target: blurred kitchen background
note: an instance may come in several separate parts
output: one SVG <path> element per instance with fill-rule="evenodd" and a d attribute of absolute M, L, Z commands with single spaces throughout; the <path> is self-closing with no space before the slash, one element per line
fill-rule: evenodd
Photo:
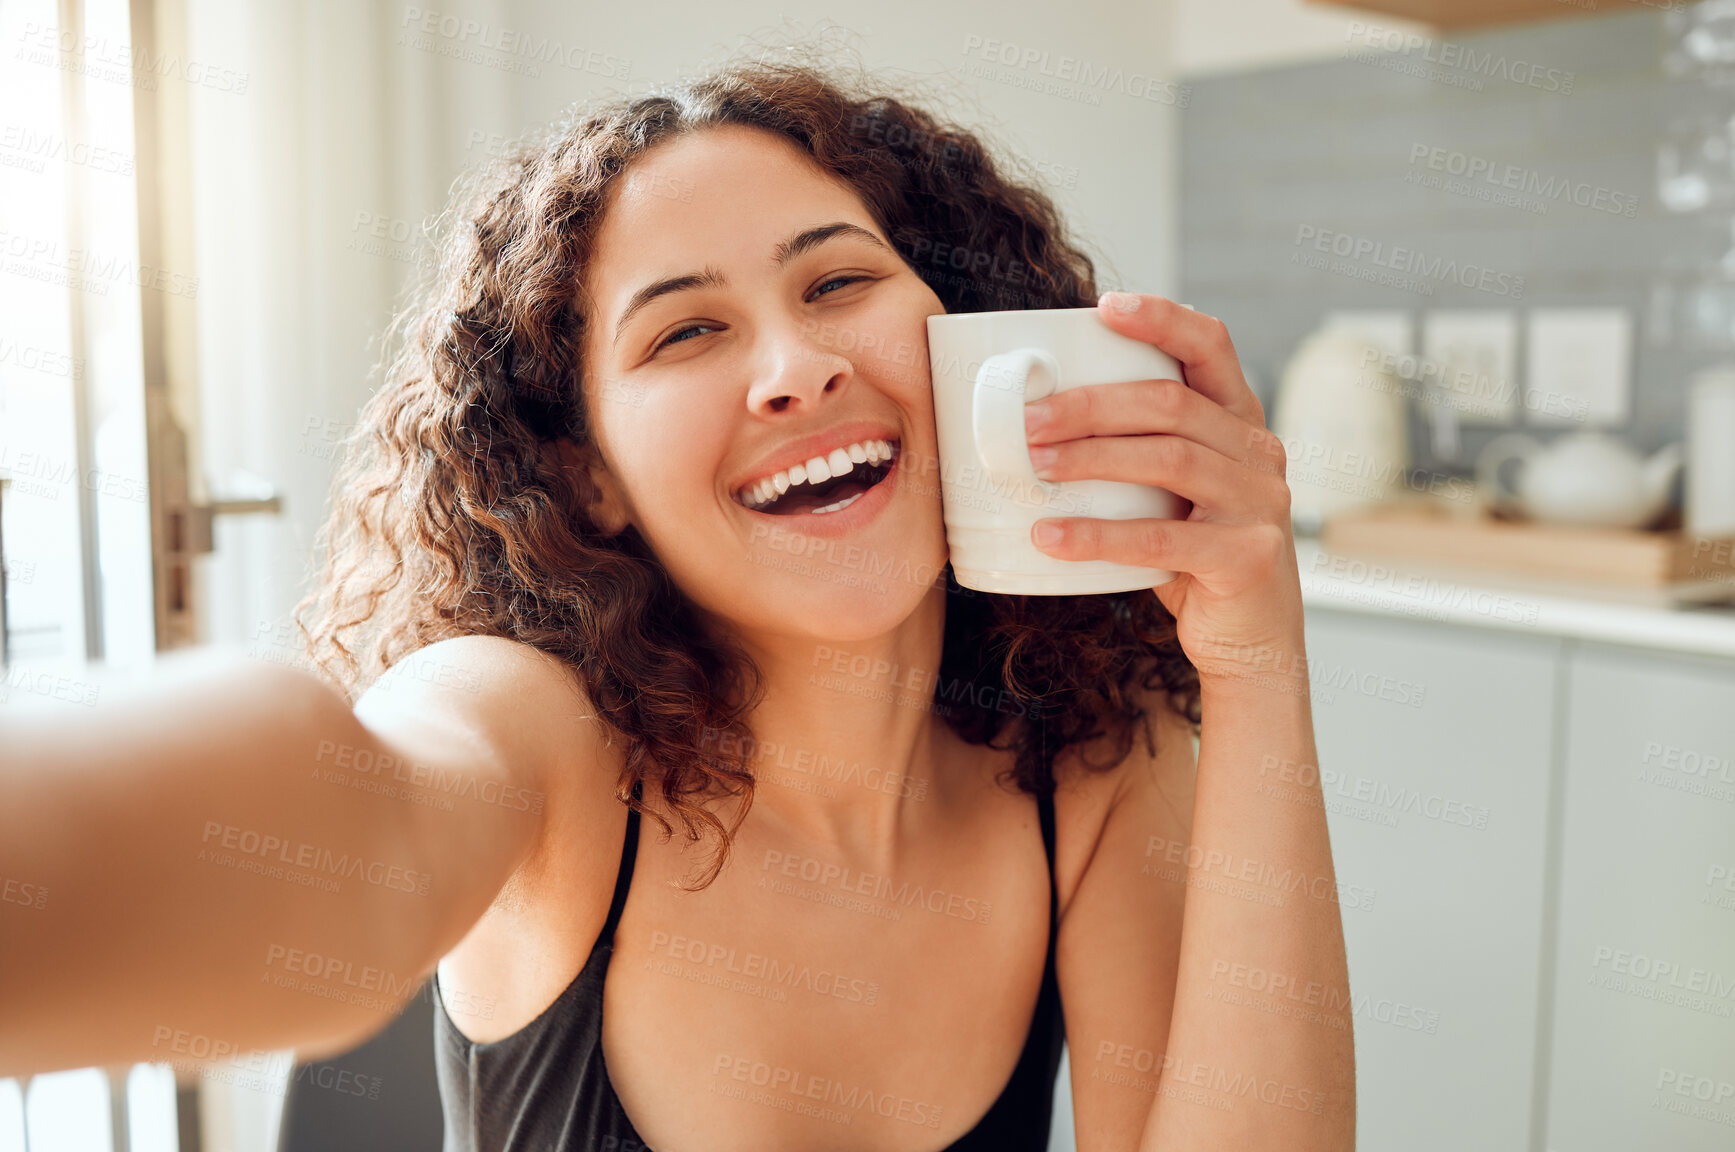
<path fill-rule="evenodd" d="M 1026 178 L 1047 188 L 1097 256 L 1104 286 L 1165 293 L 1225 319 L 1290 461 L 1322 777 L 1340 880 L 1363 894 L 1347 906 L 1362 1149 L 1562 1151 L 1735 1148 L 1735 505 L 1735 1 L 1497 0 L 1083 0 L 1069 5 L 968 3 L 611 5 L 530 0 L 435 0 L 441 6 L 247 0 L 0 0 L 0 630 L 5 706 L 75 708 L 97 696 L 80 669 L 142 670 L 161 649 L 222 643 L 274 662 L 299 660 L 287 616 L 306 580 L 336 448 L 376 378 L 380 336 L 426 250 L 422 230 L 459 172 L 583 99 L 637 91 L 734 54 L 827 44 L 991 135 Z M 315 1066 L 262 1052 L 202 1069 L 186 1058 L 0 1082 L 0 1149 L 250 1152 L 435 1147 L 440 1136 L 426 995 L 375 1042 Z M 1052 1148 L 1073 1148 L 1064 1074 Z"/>

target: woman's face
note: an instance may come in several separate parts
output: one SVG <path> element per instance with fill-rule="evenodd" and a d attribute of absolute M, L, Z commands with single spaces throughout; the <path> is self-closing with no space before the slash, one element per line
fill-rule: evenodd
<path fill-rule="evenodd" d="M 587 405 L 606 474 L 596 519 L 608 529 L 631 521 L 693 602 L 749 632 L 842 640 L 879 636 L 909 618 L 946 562 L 924 318 L 945 312 L 938 298 L 895 251 L 853 189 L 823 173 L 797 146 L 772 133 L 725 125 L 667 141 L 640 157 L 621 177 L 597 238 L 587 283 L 592 311 L 585 352 Z"/>

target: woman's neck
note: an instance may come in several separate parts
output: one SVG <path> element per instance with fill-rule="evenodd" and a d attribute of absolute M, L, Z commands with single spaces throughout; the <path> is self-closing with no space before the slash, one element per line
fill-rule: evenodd
<path fill-rule="evenodd" d="M 946 610 L 945 587 L 935 587 L 896 629 L 881 635 L 845 641 L 793 636 L 737 636 L 737 641 L 759 668 L 766 691 L 748 719 L 754 736 L 747 763 L 756 776 L 755 809 L 765 807 L 779 822 L 858 858 L 895 860 L 910 804 L 922 800 L 937 787 L 934 775 L 959 740 L 932 708 L 940 668 Z"/>

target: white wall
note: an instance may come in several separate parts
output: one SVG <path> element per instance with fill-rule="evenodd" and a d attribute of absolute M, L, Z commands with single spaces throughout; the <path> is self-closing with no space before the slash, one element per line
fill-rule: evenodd
<path fill-rule="evenodd" d="M 370 237 L 373 220 L 402 235 L 442 207 L 452 177 L 505 139 L 544 122 L 573 101 L 622 89 L 619 79 L 551 64 L 533 78 L 502 67 L 503 53 L 455 58 L 471 44 L 419 31 L 415 13 L 426 7 L 464 21 L 527 32 L 631 62 L 625 86 L 635 93 L 716 61 L 748 40 L 770 46 L 825 27 L 824 40 L 854 46 L 864 64 L 918 88 L 947 116 L 981 128 L 1069 186 L 1052 188 L 1063 211 L 1096 253 L 1105 285 L 1169 293 L 1176 282 L 1176 107 L 1111 90 L 1094 104 L 966 73 L 968 45 L 1011 44 L 1020 55 L 1046 53 L 1050 72 L 1067 56 L 1140 76 L 1170 78 L 1165 0 L 1082 0 L 1063 9 L 1034 5 L 1008 9 L 986 0 L 940 5 L 914 0 L 836 6 L 834 25 L 820 6 L 786 27 L 780 0 L 745 0 L 726 9 L 698 0 L 643 4 L 568 3 L 564 0 L 425 0 L 424 5 L 382 4 L 361 12 L 340 0 L 283 5 L 264 0 L 188 0 L 193 56 L 249 74 L 245 94 L 198 92 L 192 108 L 197 213 L 204 468 L 215 478 L 243 469 L 277 485 L 288 505 L 284 517 L 219 523 L 218 551 L 202 572 L 204 638 L 275 656 L 273 627 L 292 609 L 325 504 L 331 461 L 320 456 L 327 432 L 350 422 L 371 386 L 378 339 L 407 273 L 410 244 Z M 1039 60 L 997 75 L 1023 81 L 1042 80 Z"/>
<path fill-rule="evenodd" d="M 1171 57 L 1179 74 L 1198 75 L 1323 59 L 1342 55 L 1349 42 L 1347 31 L 1352 20 L 1387 28 L 1421 31 L 1424 26 L 1360 9 L 1312 4 L 1299 0 L 1169 0 Z"/>

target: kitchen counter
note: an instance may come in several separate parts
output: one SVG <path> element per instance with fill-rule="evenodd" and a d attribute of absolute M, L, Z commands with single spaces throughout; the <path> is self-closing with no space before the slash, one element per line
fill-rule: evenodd
<path fill-rule="evenodd" d="M 1735 660 L 1735 608 L 1724 605 L 1687 606 L 1674 603 L 1662 592 L 1605 585 L 1552 581 L 1394 558 L 1380 558 L 1329 552 L 1313 537 L 1296 536 L 1296 549 L 1305 606 L 1562 637 Z"/>

